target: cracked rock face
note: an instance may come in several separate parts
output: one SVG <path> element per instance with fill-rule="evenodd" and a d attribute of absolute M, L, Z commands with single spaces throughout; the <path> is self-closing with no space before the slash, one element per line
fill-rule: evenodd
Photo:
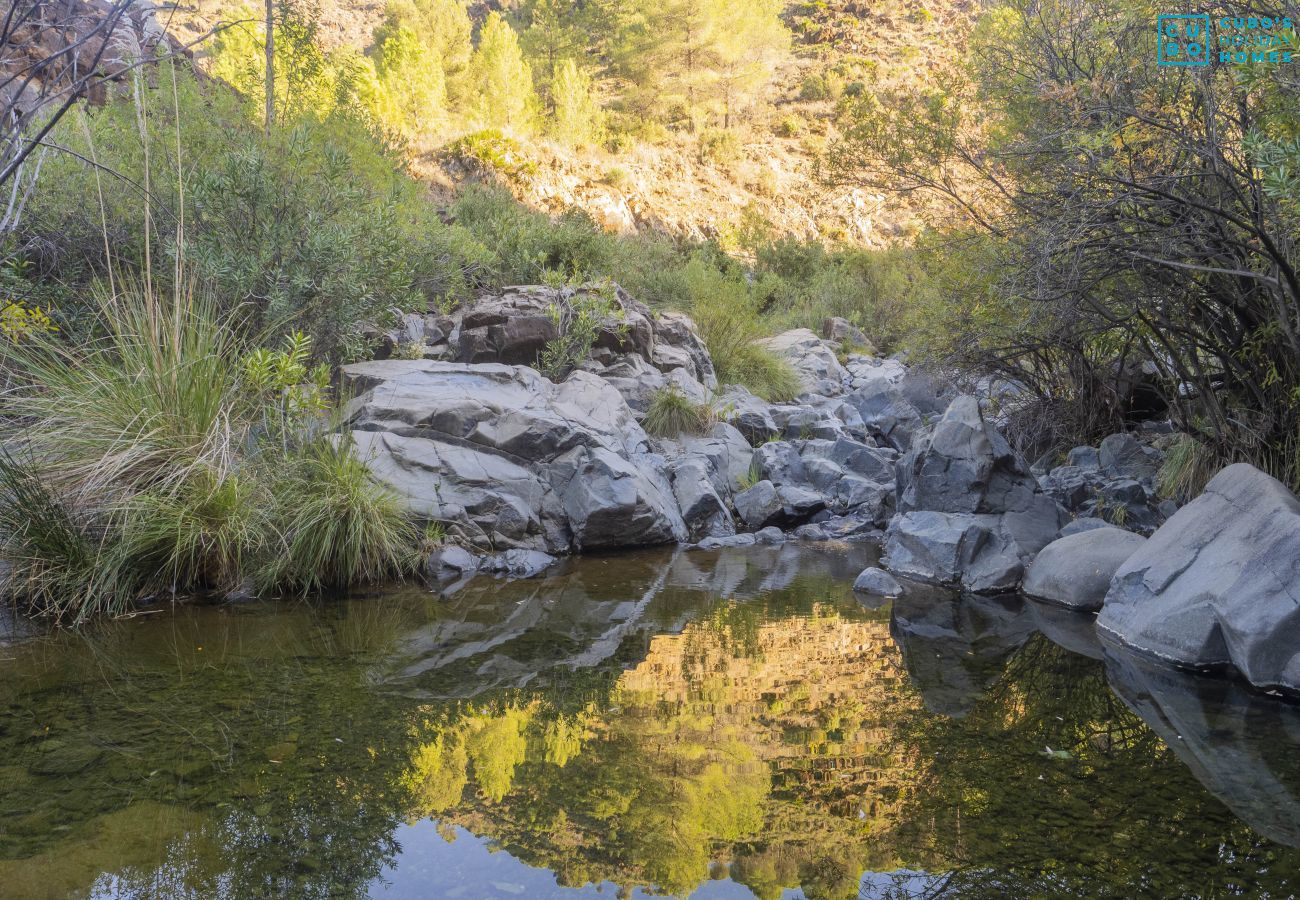
<path fill-rule="evenodd" d="M 1097 624 L 1104 633 L 1121 643 L 1178 664 L 1195 667 L 1234 666 L 1249 682 L 1261 687 L 1300 691 L 1300 502 L 1284 485 L 1248 464 L 1225 467 L 1209 484 L 1203 494 L 1173 515 L 1114 575 Z"/>
<path fill-rule="evenodd" d="M 953 401 L 929 437 L 921 438 L 898 465 L 898 516 L 891 522 L 887 535 L 887 554 L 891 570 L 919 580 L 957 585 L 979 593 L 1013 590 L 1022 578 L 1026 564 L 1058 534 L 1067 517 L 1055 501 L 1043 493 L 1027 464 L 983 415 L 976 397 L 962 396 Z"/>
<path fill-rule="evenodd" d="M 358 451 L 378 478 L 392 486 L 416 514 L 445 523 L 453 536 L 482 549 L 523 549 L 553 552 L 664 543 L 685 539 L 686 532 L 662 457 L 649 451 L 649 441 L 616 389 L 594 375 L 579 371 L 559 386 L 524 367 L 390 360 L 345 366 L 344 381 L 359 394 L 349 407 L 349 422 Z"/>

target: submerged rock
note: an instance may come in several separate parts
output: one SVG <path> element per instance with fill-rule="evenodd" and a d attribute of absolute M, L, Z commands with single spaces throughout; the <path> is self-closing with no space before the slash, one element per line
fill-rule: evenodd
<path fill-rule="evenodd" d="M 1224 469 L 1213 478 L 1202 495 L 1172 516 L 1115 574 L 1097 623 L 1103 632 L 1120 643 L 1182 665 L 1197 667 L 1234 666 L 1252 685 L 1300 691 L 1300 502 L 1284 485 L 1248 464 L 1235 464 Z"/>

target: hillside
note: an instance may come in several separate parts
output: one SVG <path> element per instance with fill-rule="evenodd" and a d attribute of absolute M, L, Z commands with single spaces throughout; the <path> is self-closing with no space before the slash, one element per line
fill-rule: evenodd
<path fill-rule="evenodd" d="M 785 237 L 873 247 L 888 246 L 906 240 L 920 228 L 919 198 L 902 199 L 859 188 L 832 188 L 817 182 L 815 161 L 835 134 L 837 103 L 846 96 L 927 83 L 954 53 L 969 29 L 972 5 L 964 0 L 943 0 L 927 6 L 913 0 L 833 0 L 829 2 L 785 4 L 780 16 L 791 37 L 790 48 L 728 129 L 682 127 L 679 122 L 642 128 L 634 137 L 578 148 L 539 134 L 508 135 L 507 166 L 488 156 L 474 158 L 452 151 L 455 141 L 473 128 L 449 122 L 435 139 L 411 143 L 411 168 L 447 200 L 467 181 L 498 181 L 531 207 L 552 212 L 581 207 L 609 230 L 624 233 L 662 232 L 679 238 L 716 240 L 727 250 L 743 253 L 756 240 Z M 347 50 L 375 55 L 374 36 L 386 17 L 384 0 L 351 3 L 327 0 L 317 10 L 317 40 L 327 50 Z M 238 14 L 220 0 L 201 0 L 177 7 L 171 28 L 188 41 Z M 490 11 L 503 10 L 521 34 L 526 33 L 528 3 L 472 3 L 468 10 L 477 31 Z M 598 85 L 604 107 L 617 107 L 626 87 L 615 77 L 602 77 Z"/>

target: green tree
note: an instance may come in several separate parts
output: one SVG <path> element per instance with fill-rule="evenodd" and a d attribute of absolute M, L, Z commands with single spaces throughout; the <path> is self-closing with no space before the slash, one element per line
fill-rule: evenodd
<path fill-rule="evenodd" d="M 483 24 L 479 45 L 470 60 L 469 73 L 474 93 L 474 113 L 479 125 L 486 127 L 507 128 L 526 133 L 532 130 L 536 104 L 530 67 L 524 59 L 517 36 L 509 24 L 498 13 L 492 12 Z"/>
<path fill-rule="evenodd" d="M 378 111 L 381 121 L 392 130 L 408 138 L 428 138 L 446 121 L 447 95 L 443 66 L 435 51 L 422 41 L 411 27 L 400 26 L 387 32 L 377 55 L 377 72 L 380 82 Z"/>
<path fill-rule="evenodd" d="M 600 126 L 600 109 L 593 95 L 591 77 L 571 59 L 566 59 L 557 69 L 552 86 L 553 111 L 549 130 L 556 139 L 572 146 L 586 146 L 596 141 Z"/>
<path fill-rule="evenodd" d="M 548 113 L 555 113 L 554 83 L 561 68 L 567 62 L 574 61 L 586 48 L 585 32 L 578 21 L 580 17 L 574 5 L 563 0 L 535 0 L 531 8 L 530 25 L 520 38 L 535 79 L 535 85 Z"/>

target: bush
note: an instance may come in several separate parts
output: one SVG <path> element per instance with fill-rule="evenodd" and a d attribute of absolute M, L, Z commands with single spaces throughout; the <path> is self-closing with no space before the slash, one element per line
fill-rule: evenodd
<path fill-rule="evenodd" d="M 647 433 L 662 437 L 674 438 L 683 434 L 705 434 L 715 421 L 714 413 L 709 406 L 694 403 L 673 383 L 654 392 L 651 403 L 642 424 Z"/>
<path fill-rule="evenodd" d="M 801 381 L 790 364 L 756 343 L 763 335 L 763 325 L 756 295 L 739 275 L 726 275 L 697 258 L 687 266 L 686 275 L 692 298 L 690 310 L 712 357 L 720 382 L 745 385 L 756 395 L 773 402 L 791 400 L 802 391 Z"/>
<path fill-rule="evenodd" d="M 743 149 L 740 138 L 734 131 L 721 129 L 707 129 L 700 133 L 698 154 L 701 162 L 722 165 L 733 163 L 741 158 Z"/>
<path fill-rule="evenodd" d="M 5 458 L 0 466 L 0 551 L 9 565 L 2 592 L 35 610 L 78 622 L 101 612 L 116 612 L 141 595 L 232 589 L 253 576 L 268 591 L 297 590 L 409 571 L 416 539 L 395 501 L 369 480 L 365 465 L 323 433 L 323 380 L 306 368 L 310 340 L 299 335 L 282 350 L 247 353 L 236 326 L 210 302 L 178 296 L 162 301 L 143 290 L 110 298 L 101 305 L 101 341 L 75 348 L 46 333 L 31 335 L 8 350 L 17 386 L 3 401 L 3 443 L 22 447 L 22 459 Z"/>

